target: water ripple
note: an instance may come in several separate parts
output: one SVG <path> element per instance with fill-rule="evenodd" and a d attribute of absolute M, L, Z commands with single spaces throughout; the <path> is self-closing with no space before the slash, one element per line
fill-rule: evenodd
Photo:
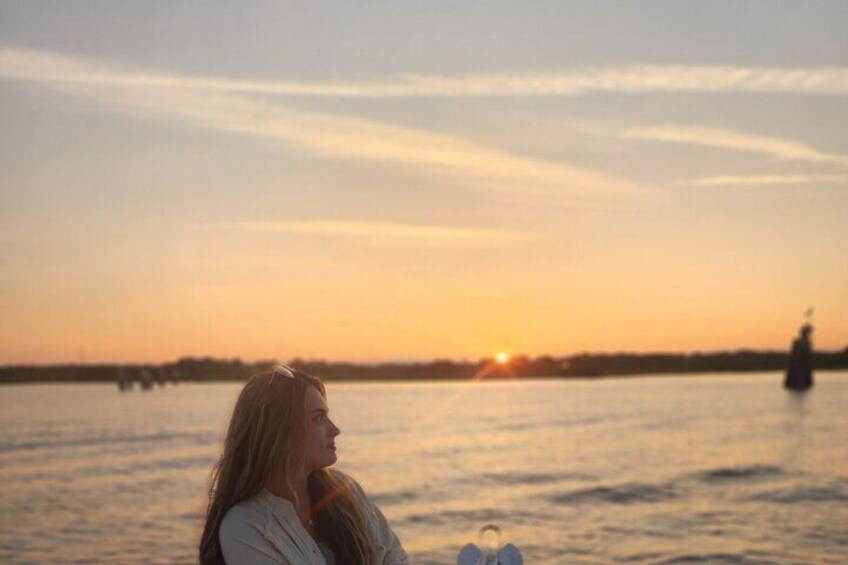
<path fill-rule="evenodd" d="M 778 466 L 757 464 L 757 465 L 734 467 L 722 467 L 694 474 L 696 478 L 704 482 L 711 483 L 734 481 L 754 480 L 783 475 L 785 474 L 784 469 Z"/>
<path fill-rule="evenodd" d="M 408 490 L 401 491 L 393 492 L 369 493 L 369 498 L 377 504 L 380 505 L 395 505 L 415 501 L 421 497 L 421 493 L 416 491 Z"/>
<path fill-rule="evenodd" d="M 141 435 L 136 434 L 109 436 L 70 438 L 55 439 L 43 441 L 7 442 L 0 443 L 0 454 L 12 453 L 23 451 L 58 448 L 62 449 L 111 445 L 144 444 L 148 443 L 158 445 L 172 441 L 188 439 L 192 443 L 204 444 L 214 442 L 217 438 L 216 434 L 208 433 L 154 433 Z"/>
<path fill-rule="evenodd" d="M 483 508 L 485 509 L 461 510 L 455 510 L 424 514 L 413 514 L 406 517 L 406 521 L 412 523 L 420 523 L 432 525 L 441 525 L 459 522 L 476 524 L 491 522 L 502 522 L 515 523 L 522 519 L 538 519 L 538 512 L 511 511 L 493 508 Z"/>
<path fill-rule="evenodd" d="M 785 504 L 807 503 L 830 502 L 848 502 L 848 493 L 844 487 L 839 485 L 834 484 L 825 486 L 804 486 L 780 489 L 752 495 L 748 500 Z"/>
<path fill-rule="evenodd" d="M 601 486 L 589 488 L 578 489 L 546 496 L 549 501 L 561 505 L 602 503 L 621 504 L 652 503 L 667 501 L 676 498 L 678 493 L 672 484 L 662 484 L 628 483 L 615 486 Z"/>
<path fill-rule="evenodd" d="M 530 485 L 549 484 L 567 480 L 592 481 L 599 479 L 595 476 L 578 473 L 532 473 L 510 472 L 504 472 L 502 473 L 487 473 L 480 475 L 480 478 L 495 482 L 513 485 Z"/>
<path fill-rule="evenodd" d="M 748 557 L 743 554 L 733 553 L 698 553 L 696 554 L 686 554 L 673 557 L 661 561 L 657 561 L 655 565 L 671 565 L 688 564 L 705 563 L 713 565 L 780 565 L 779 563 L 771 560 L 753 559 Z"/>

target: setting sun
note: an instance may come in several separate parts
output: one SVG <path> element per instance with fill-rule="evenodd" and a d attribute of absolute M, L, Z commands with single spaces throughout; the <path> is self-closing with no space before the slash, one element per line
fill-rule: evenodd
<path fill-rule="evenodd" d="M 510 359 L 509 355 L 505 352 L 501 351 L 502 352 L 498 352 L 495 356 L 496 361 L 500 364 L 506 364 L 509 360 Z"/>

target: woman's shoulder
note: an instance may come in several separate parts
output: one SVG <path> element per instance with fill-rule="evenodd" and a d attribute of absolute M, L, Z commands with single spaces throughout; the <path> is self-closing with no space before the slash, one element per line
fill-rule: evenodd
<path fill-rule="evenodd" d="M 266 505 L 263 501 L 261 495 L 256 495 L 232 506 L 225 514 L 220 526 L 220 531 L 219 535 L 223 538 L 232 537 L 241 537 L 246 533 L 252 531 L 261 530 L 264 526 L 267 519 L 267 514 Z"/>
<path fill-rule="evenodd" d="M 295 516 L 294 508 L 290 502 L 274 495 L 265 489 L 255 495 L 233 505 L 226 513 L 221 524 L 221 535 L 228 533 L 240 534 L 248 530 L 258 530 L 263 531 L 272 515 L 280 519 L 289 519 Z"/>
<path fill-rule="evenodd" d="M 289 517 L 290 502 L 281 503 L 269 492 L 264 490 L 256 495 L 232 506 L 225 514 L 219 528 L 219 541 L 226 563 L 276 564 L 297 563 L 306 563 L 296 545 L 291 542 L 290 536 L 284 528 L 283 523 L 297 521 L 296 515 Z"/>

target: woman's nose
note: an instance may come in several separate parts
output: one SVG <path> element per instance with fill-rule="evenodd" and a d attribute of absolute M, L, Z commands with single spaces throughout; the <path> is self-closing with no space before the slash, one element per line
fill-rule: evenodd
<path fill-rule="evenodd" d="M 330 433 L 332 437 L 338 436 L 341 432 L 341 431 L 331 420 L 331 429 Z"/>

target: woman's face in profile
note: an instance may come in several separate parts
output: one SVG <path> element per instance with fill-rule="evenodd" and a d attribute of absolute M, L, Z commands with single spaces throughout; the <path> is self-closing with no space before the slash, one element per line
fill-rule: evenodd
<path fill-rule="evenodd" d="M 330 466 L 336 462 L 337 458 L 336 454 L 335 437 L 339 435 L 340 431 L 330 419 L 328 406 L 326 400 L 317 389 L 308 385 L 306 395 L 306 416 L 304 453 L 307 472 Z"/>

